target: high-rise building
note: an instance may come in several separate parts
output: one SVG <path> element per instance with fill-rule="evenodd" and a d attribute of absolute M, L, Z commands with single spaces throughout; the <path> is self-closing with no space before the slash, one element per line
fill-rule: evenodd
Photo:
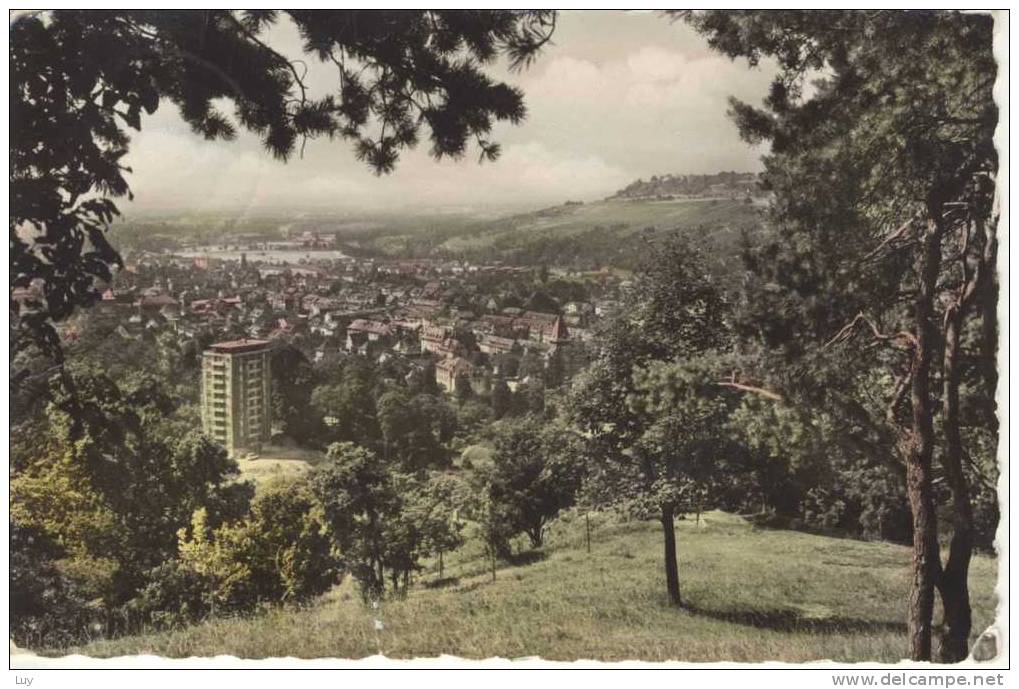
<path fill-rule="evenodd" d="M 271 390 L 270 367 L 270 342 L 263 340 L 244 339 L 213 344 L 203 355 L 202 376 L 202 419 L 204 433 L 225 447 L 232 458 L 249 453 L 257 454 L 270 435 L 270 415 L 269 410 Z"/>

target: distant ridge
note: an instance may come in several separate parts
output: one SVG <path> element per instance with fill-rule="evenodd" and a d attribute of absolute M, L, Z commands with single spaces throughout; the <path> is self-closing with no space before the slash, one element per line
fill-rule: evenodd
<path fill-rule="evenodd" d="M 668 200 L 690 198 L 736 198 L 757 197 L 762 195 L 758 182 L 759 175 L 755 173 L 730 171 L 703 175 L 673 175 L 653 176 L 648 180 L 639 179 L 607 198 L 607 200 L 617 199 L 636 200 Z"/>

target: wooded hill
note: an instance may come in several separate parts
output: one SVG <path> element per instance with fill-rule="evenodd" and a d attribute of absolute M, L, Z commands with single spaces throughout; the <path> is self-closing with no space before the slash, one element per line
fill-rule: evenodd
<path fill-rule="evenodd" d="M 739 238 L 744 231 L 760 232 L 760 206 L 741 199 L 646 200 L 606 200 L 583 204 L 573 203 L 474 223 L 450 222 L 441 227 L 433 225 L 415 228 L 404 227 L 393 231 L 380 230 L 351 240 L 346 244 L 351 253 L 390 257 L 433 257 L 462 258 L 479 262 L 499 260 L 518 265 L 550 265 L 588 269 L 606 267 L 633 268 L 648 248 L 640 238 L 682 234 L 727 267 L 737 268 Z"/>
<path fill-rule="evenodd" d="M 681 175 L 667 174 L 660 176 L 655 175 L 648 180 L 639 179 L 609 197 L 611 199 L 660 199 L 683 198 L 738 198 L 762 196 L 757 173 L 727 171 L 713 174 L 695 175 Z"/>

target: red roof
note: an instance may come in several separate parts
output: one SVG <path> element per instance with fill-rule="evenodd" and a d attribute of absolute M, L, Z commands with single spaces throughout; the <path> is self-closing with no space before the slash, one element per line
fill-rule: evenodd
<path fill-rule="evenodd" d="M 222 342 L 211 345 L 212 351 L 222 353 L 235 354 L 256 351 L 267 347 L 271 344 L 268 340 L 252 339 L 241 339 L 239 340 Z"/>
<path fill-rule="evenodd" d="M 562 318 L 557 317 L 549 332 L 549 338 L 553 341 L 564 341 L 569 339 L 569 332 Z"/>

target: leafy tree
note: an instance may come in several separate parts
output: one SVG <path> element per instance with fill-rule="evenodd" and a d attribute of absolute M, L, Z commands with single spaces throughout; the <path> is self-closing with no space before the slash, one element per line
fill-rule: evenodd
<path fill-rule="evenodd" d="M 727 481 L 737 477 L 744 467 L 744 448 L 729 428 L 732 413 L 743 397 L 730 388 L 718 385 L 718 363 L 711 352 L 704 356 L 669 363 L 652 361 L 644 368 L 634 371 L 634 391 L 627 397 L 630 407 L 649 420 L 631 451 L 643 487 L 633 504 L 659 516 L 663 526 L 666 579 L 670 599 L 674 605 L 682 605 L 675 538 L 674 515 L 714 507 L 720 500 L 716 484 L 723 478 Z"/>
<path fill-rule="evenodd" d="M 382 395 L 378 401 L 378 416 L 382 437 L 384 458 L 397 464 L 407 471 L 414 471 L 443 464 L 448 459 L 444 444 L 452 438 L 457 426 L 456 412 L 441 398 L 425 395 L 409 396 L 403 389 L 394 389 Z"/>
<path fill-rule="evenodd" d="M 181 565 L 202 580 L 208 592 L 210 607 L 248 609 L 260 601 L 284 603 L 302 601 L 325 592 L 337 581 L 341 572 L 321 509 L 314 500 L 310 487 L 305 480 L 279 480 L 264 486 L 252 502 L 250 512 L 244 520 L 222 525 L 213 530 L 208 525 L 204 509 L 198 510 L 193 517 L 190 530 L 182 528 L 178 533 Z"/>
<path fill-rule="evenodd" d="M 271 409 L 273 418 L 281 423 L 285 434 L 298 441 L 304 441 L 321 435 L 321 418 L 311 413 L 313 391 L 317 379 L 313 367 L 301 350 L 290 343 L 272 348 L 270 356 L 270 371 L 272 379 L 272 389 Z"/>
<path fill-rule="evenodd" d="M 315 500 L 307 481 L 278 479 L 262 487 L 252 502 L 250 514 L 239 528 L 247 534 L 245 557 L 250 564 L 259 599 L 283 602 L 300 602 L 323 593 L 338 581 L 341 570 L 337 559 L 332 552 L 332 544 L 321 508 Z"/>
<path fill-rule="evenodd" d="M 501 353 L 493 356 L 493 365 L 498 371 L 499 375 L 509 378 L 517 377 L 520 361 L 520 357 L 516 355 L 507 353 Z"/>
<path fill-rule="evenodd" d="M 132 388 L 130 379 L 123 390 L 101 373 L 81 372 L 56 377 L 48 417 L 39 432 L 52 439 L 50 448 L 62 458 L 59 462 L 44 452 L 27 461 L 21 476 L 25 481 L 84 482 L 86 495 L 93 492 L 115 513 L 131 553 L 123 562 L 131 568 L 155 565 L 174 551 L 176 530 L 187 522 L 192 512 L 202 506 L 210 508 L 210 517 L 215 523 L 241 515 L 247 508 L 251 486 L 237 481 L 237 464 L 228 458 L 223 449 L 200 434 L 163 415 L 170 402 L 150 378 L 137 381 L 139 388 Z"/>
<path fill-rule="evenodd" d="M 136 595 L 123 608 L 125 614 L 135 621 L 142 621 L 147 628 L 169 628 L 201 619 L 213 612 L 213 597 L 210 589 L 212 582 L 179 559 L 171 559 L 145 573 L 145 582 Z"/>
<path fill-rule="evenodd" d="M 358 581 L 365 599 L 379 599 L 385 591 L 384 548 L 383 532 L 385 519 L 397 497 L 392 490 L 391 477 L 385 465 L 372 452 L 349 443 L 338 443 L 330 446 L 325 464 L 316 468 L 311 478 L 311 485 L 317 499 L 321 503 L 335 543 L 347 568 Z"/>
<path fill-rule="evenodd" d="M 316 387 L 312 394 L 312 404 L 320 418 L 331 417 L 338 421 L 334 434 L 339 440 L 359 443 L 363 445 L 375 445 L 381 436 L 375 401 L 375 373 L 370 365 L 359 356 L 347 360 L 343 366 L 340 383 L 329 383 Z"/>
<path fill-rule="evenodd" d="M 517 375 L 522 380 L 529 378 L 543 379 L 545 363 L 539 355 L 529 352 L 520 357 Z"/>
<path fill-rule="evenodd" d="M 60 576 L 51 580 L 53 600 L 68 603 L 84 598 L 92 610 L 77 614 L 55 603 L 50 615 L 65 614 L 76 635 L 86 630 L 77 622 L 98 619 L 107 632 L 121 631 L 127 621 L 113 614 L 147 584 L 147 573 L 177 555 L 176 531 L 186 525 L 194 511 L 201 509 L 212 526 L 242 517 L 247 511 L 252 492 L 250 484 L 238 481 L 237 467 L 224 450 L 165 411 L 174 402 L 146 377 L 125 380 L 123 390 L 102 374 L 86 370 L 66 371 L 54 377 L 46 416 L 33 427 L 33 436 L 45 442 L 13 446 L 18 455 L 12 461 L 11 492 L 11 524 L 56 545 L 38 565 L 40 571 L 59 570 Z M 38 628 L 72 631 L 68 626 L 38 617 L 32 624 Z M 28 547 L 18 555 L 28 561 L 42 553 L 38 548 Z"/>
<path fill-rule="evenodd" d="M 462 438 L 470 438 L 484 431 L 493 419 L 493 413 L 489 406 L 475 398 L 467 401 L 456 408 L 458 435 Z"/>
<path fill-rule="evenodd" d="M 546 410 L 545 401 L 545 386 L 541 380 L 530 379 L 519 384 L 513 395 L 511 408 L 513 415 L 518 416 L 530 414 L 543 416 Z"/>
<path fill-rule="evenodd" d="M 416 366 L 412 368 L 407 386 L 409 391 L 416 394 L 439 395 L 441 391 L 436 380 L 435 362 L 428 358 L 421 366 Z"/>
<path fill-rule="evenodd" d="M 513 506 L 507 502 L 493 500 L 488 480 L 491 475 L 489 471 L 475 471 L 470 474 L 471 498 L 464 507 L 471 520 L 471 534 L 484 545 L 485 553 L 492 563 L 493 578 L 496 560 L 509 558 L 512 554 L 511 539 L 519 532 L 514 524 Z"/>
<path fill-rule="evenodd" d="M 10 534 L 10 619 L 12 640 L 23 647 L 58 646 L 72 643 L 96 622 L 95 606 L 90 606 L 92 598 L 84 585 L 65 572 L 62 565 L 68 558 L 67 550 L 59 545 L 53 537 L 41 529 L 24 525 L 12 515 Z"/>
<path fill-rule="evenodd" d="M 875 346 L 874 363 L 892 370 L 891 383 L 884 388 L 903 463 L 913 526 L 913 573 L 909 602 L 909 648 L 913 660 L 930 660 L 936 587 L 942 597 L 945 625 L 938 656 L 945 662 L 966 658 L 971 619 L 967 581 L 974 536 L 970 483 L 963 461 L 963 393 L 969 387 L 969 405 L 993 411 L 996 287 L 995 279 L 997 214 L 994 199 L 997 158 L 992 138 L 998 114 L 992 95 L 996 69 L 991 49 L 992 18 L 954 12 L 727 12 L 681 13 L 721 53 L 756 64 L 765 57 L 776 60 L 779 70 L 762 108 L 733 100 L 732 114 L 745 140 L 770 143 L 763 183 L 772 194 L 771 218 L 781 238 L 760 257 L 756 272 L 782 296 L 801 299 L 807 306 L 770 333 L 792 347 L 843 346 L 863 338 Z M 954 517 L 948 562 L 941 564 L 936 515 L 935 456 L 950 490 Z M 967 349 L 984 362 L 967 373 L 961 363 Z M 978 425 L 994 424 L 985 413 Z"/>
<path fill-rule="evenodd" d="M 498 157 L 499 145 L 488 138 L 494 121 L 520 122 L 526 113 L 521 92 L 487 76 L 481 66 L 504 54 L 515 69 L 527 64 L 551 37 L 556 14 L 546 11 L 305 11 L 301 10 L 101 11 L 61 10 L 22 16 L 11 25 L 11 314 L 17 318 L 17 347 L 30 338 L 59 357 L 59 344 L 51 324 L 98 300 L 97 279 L 108 282 L 120 259 L 103 231 L 118 213 L 114 199 L 130 194 L 122 160 L 128 149 L 127 128 L 140 130 L 143 114 L 153 114 L 164 100 L 174 104 L 196 133 L 210 139 L 232 139 L 240 126 L 257 134 L 273 157 L 286 161 L 308 138 L 341 136 L 354 142 L 356 155 L 379 174 L 393 170 L 400 151 L 417 144 L 423 126 L 428 132 L 434 156 L 462 156 L 473 141 L 487 160 Z M 340 79 L 336 92 L 317 98 L 309 92 L 302 63 L 281 55 L 265 41 L 268 28 L 287 20 L 300 31 L 308 57 L 335 67 Z M 14 288 L 25 288 L 37 277 L 44 283 L 44 298 L 24 309 L 13 297 Z M 235 106 L 232 120 L 219 109 L 224 102 Z"/>
<path fill-rule="evenodd" d="M 554 389 L 560 387 L 566 380 L 566 368 L 565 355 L 560 351 L 556 351 L 549 356 L 546 365 L 543 378 L 546 387 Z"/>
<path fill-rule="evenodd" d="M 418 413 L 430 429 L 435 443 L 438 445 L 450 443 L 458 428 L 458 411 L 448 403 L 444 397 L 440 395 L 417 394 L 411 399 L 411 403 L 416 407 Z"/>
<path fill-rule="evenodd" d="M 465 524 L 458 516 L 455 501 L 457 490 L 456 479 L 438 473 L 426 478 L 403 474 L 393 474 L 394 490 L 399 497 L 398 508 L 387 518 L 384 536 L 384 566 L 389 572 L 391 591 L 397 595 L 407 595 L 410 573 L 421 569 L 420 558 L 432 555 L 441 555 L 460 546 L 463 542 L 462 532 Z"/>
<path fill-rule="evenodd" d="M 581 454 L 578 440 L 567 429 L 548 425 L 531 416 L 520 420 L 504 422 L 494 431 L 494 445 L 493 466 L 487 478 L 488 497 L 508 519 L 514 531 L 526 533 L 533 548 L 541 546 L 547 524 L 562 510 L 572 505 L 580 485 L 582 474 Z"/>
<path fill-rule="evenodd" d="M 512 400 L 512 394 L 505 379 L 500 376 L 495 378 L 492 386 L 491 397 L 491 406 L 493 415 L 495 419 L 500 419 L 510 411 Z"/>
<path fill-rule="evenodd" d="M 455 377 L 454 384 L 454 395 L 459 405 L 461 406 L 473 397 L 473 391 L 470 379 L 467 375 L 462 374 Z"/>
<path fill-rule="evenodd" d="M 528 300 L 526 305 L 529 310 L 552 313 L 560 313 L 560 306 L 556 299 L 543 290 L 538 290 L 533 293 Z M 545 277 L 547 281 L 547 267 Z"/>
<path fill-rule="evenodd" d="M 418 492 L 412 505 L 409 517 L 420 529 L 422 541 L 422 550 L 439 558 L 441 576 L 442 558 L 445 553 L 453 551 L 460 547 L 465 542 L 464 533 L 466 523 L 459 514 L 459 506 L 463 501 L 462 494 L 464 487 L 462 479 L 451 473 L 437 473 L 430 476 L 427 481 Z"/>
<path fill-rule="evenodd" d="M 633 501 L 644 513 L 653 508 L 661 519 L 666 548 L 665 569 L 670 601 L 681 604 L 674 541 L 674 516 L 680 503 L 675 494 L 682 474 L 696 476 L 701 470 L 681 472 L 687 453 L 683 442 L 697 449 L 697 467 L 709 451 L 703 447 L 710 437 L 700 425 L 689 428 L 689 437 L 681 426 L 684 412 L 692 419 L 699 417 L 696 396 L 683 396 L 690 404 L 690 411 L 677 410 L 678 416 L 644 400 L 648 393 L 639 389 L 644 372 L 656 366 L 696 361 L 726 347 L 727 330 L 725 322 L 727 307 L 717 286 L 706 275 L 700 255 L 682 241 L 673 240 L 661 245 L 644 263 L 619 315 L 606 326 L 599 355 L 587 370 L 575 379 L 568 400 L 568 413 L 590 440 L 592 497 L 599 502 Z M 715 405 L 717 395 L 713 393 L 703 404 Z"/>
<path fill-rule="evenodd" d="M 209 608 L 213 613 L 217 611 L 242 609 L 255 599 L 251 565 L 237 555 L 244 547 L 244 535 L 238 530 L 224 524 L 214 530 L 209 524 L 206 510 L 202 508 L 195 511 L 189 528 L 182 527 L 178 532 L 180 562 L 185 570 L 191 572 L 197 577 Z"/>
<path fill-rule="evenodd" d="M 449 548 L 461 526 L 444 501 L 448 491 L 422 477 L 396 471 L 394 466 L 382 460 L 371 451 L 346 442 L 330 445 L 325 463 L 316 468 L 310 479 L 313 492 L 321 504 L 335 543 L 346 566 L 357 579 L 365 600 L 377 600 L 385 595 L 387 575 L 393 595 L 406 591 L 410 572 L 420 568 L 419 561 L 422 557 Z"/>

